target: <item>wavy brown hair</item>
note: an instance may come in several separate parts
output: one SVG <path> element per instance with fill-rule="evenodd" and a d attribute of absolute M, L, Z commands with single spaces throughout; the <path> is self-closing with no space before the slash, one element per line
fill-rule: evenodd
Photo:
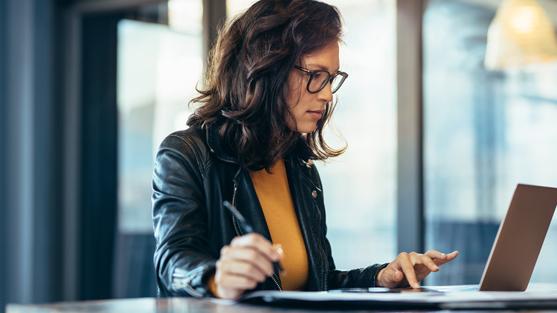
<path fill-rule="evenodd" d="M 205 127 L 216 125 L 227 148 L 234 152 L 242 164 L 251 169 L 270 168 L 276 161 L 284 156 L 302 142 L 311 152 L 311 158 L 322 160 L 342 154 L 345 149 L 336 150 L 327 145 L 323 137 L 323 128 L 327 123 L 335 107 L 334 103 L 327 103 L 322 119 L 318 121 L 317 128 L 314 132 L 302 135 L 298 132 L 289 128 L 286 121 L 293 118 L 288 106 L 287 99 L 288 78 L 291 71 L 304 55 L 316 51 L 334 40 L 339 41 L 341 36 L 341 19 L 337 9 L 333 6 L 315 0 L 260 0 L 254 4 L 244 13 L 234 19 L 220 31 L 216 44 L 210 55 L 208 69 L 205 80 L 205 88 L 197 91 L 201 94 L 189 102 L 200 105 L 186 122 L 190 126 Z"/>

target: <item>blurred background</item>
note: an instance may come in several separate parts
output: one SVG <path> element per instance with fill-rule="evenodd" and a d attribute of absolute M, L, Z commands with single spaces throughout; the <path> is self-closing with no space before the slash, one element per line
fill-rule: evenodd
<path fill-rule="evenodd" d="M 459 250 L 462 256 L 426 281 L 430 284 L 478 284 L 498 228 L 517 183 L 557 186 L 557 0 L 330 0 L 343 14 L 345 32 L 341 49 L 341 69 L 351 75 L 338 94 L 338 105 L 327 134 L 334 146 L 349 144 L 345 155 L 318 165 L 324 185 L 328 227 L 337 268 L 349 269 L 392 260 L 400 251 L 438 249 L 445 251 Z M 23 303 L 156 296 L 152 257 L 154 246 L 150 203 L 153 156 L 161 140 L 172 131 L 185 128 L 185 122 L 192 109 L 186 104 L 194 95 L 206 66 L 205 58 L 221 24 L 248 8 L 252 0 L 0 0 L 0 309 L 7 303 Z M 531 281 L 557 283 L 557 225 L 553 222 Z"/>

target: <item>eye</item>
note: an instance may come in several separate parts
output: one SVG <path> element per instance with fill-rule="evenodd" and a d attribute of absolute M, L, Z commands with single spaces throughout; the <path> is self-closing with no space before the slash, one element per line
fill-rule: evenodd
<path fill-rule="evenodd" d="M 313 76 L 314 79 L 320 80 L 325 78 L 325 73 L 323 72 L 313 72 L 312 76 Z"/>

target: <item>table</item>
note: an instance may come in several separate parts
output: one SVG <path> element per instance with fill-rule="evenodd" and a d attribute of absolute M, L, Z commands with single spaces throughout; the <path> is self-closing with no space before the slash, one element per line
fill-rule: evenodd
<path fill-rule="evenodd" d="M 73 302 L 39 305 L 8 305 L 6 313 L 33 313 L 37 312 L 46 313 L 62 312 L 105 313 L 129 312 L 136 313 L 241 313 L 255 313 L 286 312 L 293 313 L 338 312 L 348 312 L 346 311 L 332 311 L 297 309 L 290 309 L 240 304 L 233 304 L 229 301 L 204 299 L 182 298 L 140 298 L 138 299 L 126 299 L 91 301 Z M 557 312 L 557 311 L 538 311 L 541 312 Z M 363 311 L 349 311 L 352 312 L 365 312 Z M 462 313 L 466 311 L 458 311 L 458 313 Z M 495 311 L 484 311 L 492 313 Z M 478 313 L 482 311 L 472 311 Z M 537 311 L 527 311 L 532 313 Z"/>

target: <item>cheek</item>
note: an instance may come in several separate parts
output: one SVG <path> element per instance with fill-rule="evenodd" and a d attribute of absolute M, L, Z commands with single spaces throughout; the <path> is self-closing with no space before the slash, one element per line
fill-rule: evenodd
<path fill-rule="evenodd" d="M 307 105 L 304 104 L 309 102 L 308 101 L 308 96 L 306 93 L 298 91 L 290 96 L 288 104 L 289 110 L 296 121 L 296 123 L 299 123 L 304 117 L 304 115 L 307 109 Z"/>
<path fill-rule="evenodd" d="M 288 106 L 290 110 L 297 106 L 298 103 L 301 99 L 301 93 L 300 84 L 298 80 L 297 80 L 291 75 L 288 80 L 288 87 L 286 91 L 287 93 L 286 98 L 288 102 Z"/>
<path fill-rule="evenodd" d="M 289 80 L 288 88 L 286 97 L 289 110 L 293 117 L 297 120 L 301 117 L 300 114 L 302 113 L 305 94 L 301 90 L 299 81 L 291 77 Z"/>
<path fill-rule="evenodd" d="M 302 94 L 299 98 L 295 99 L 298 100 L 294 105 L 289 107 L 291 111 L 296 117 L 300 117 L 303 113 L 304 114 L 308 108 L 307 102 L 308 103 L 312 102 L 307 98 L 311 98 L 306 94 Z"/>
<path fill-rule="evenodd" d="M 295 128 L 291 128 L 296 130 L 301 133 L 310 133 L 314 131 L 317 127 L 318 120 L 313 117 L 307 113 L 311 106 L 310 104 L 312 103 L 311 94 L 307 95 L 302 95 L 299 102 L 295 106 L 291 108 L 292 115 L 295 121 L 290 124 L 295 124 Z"/>

